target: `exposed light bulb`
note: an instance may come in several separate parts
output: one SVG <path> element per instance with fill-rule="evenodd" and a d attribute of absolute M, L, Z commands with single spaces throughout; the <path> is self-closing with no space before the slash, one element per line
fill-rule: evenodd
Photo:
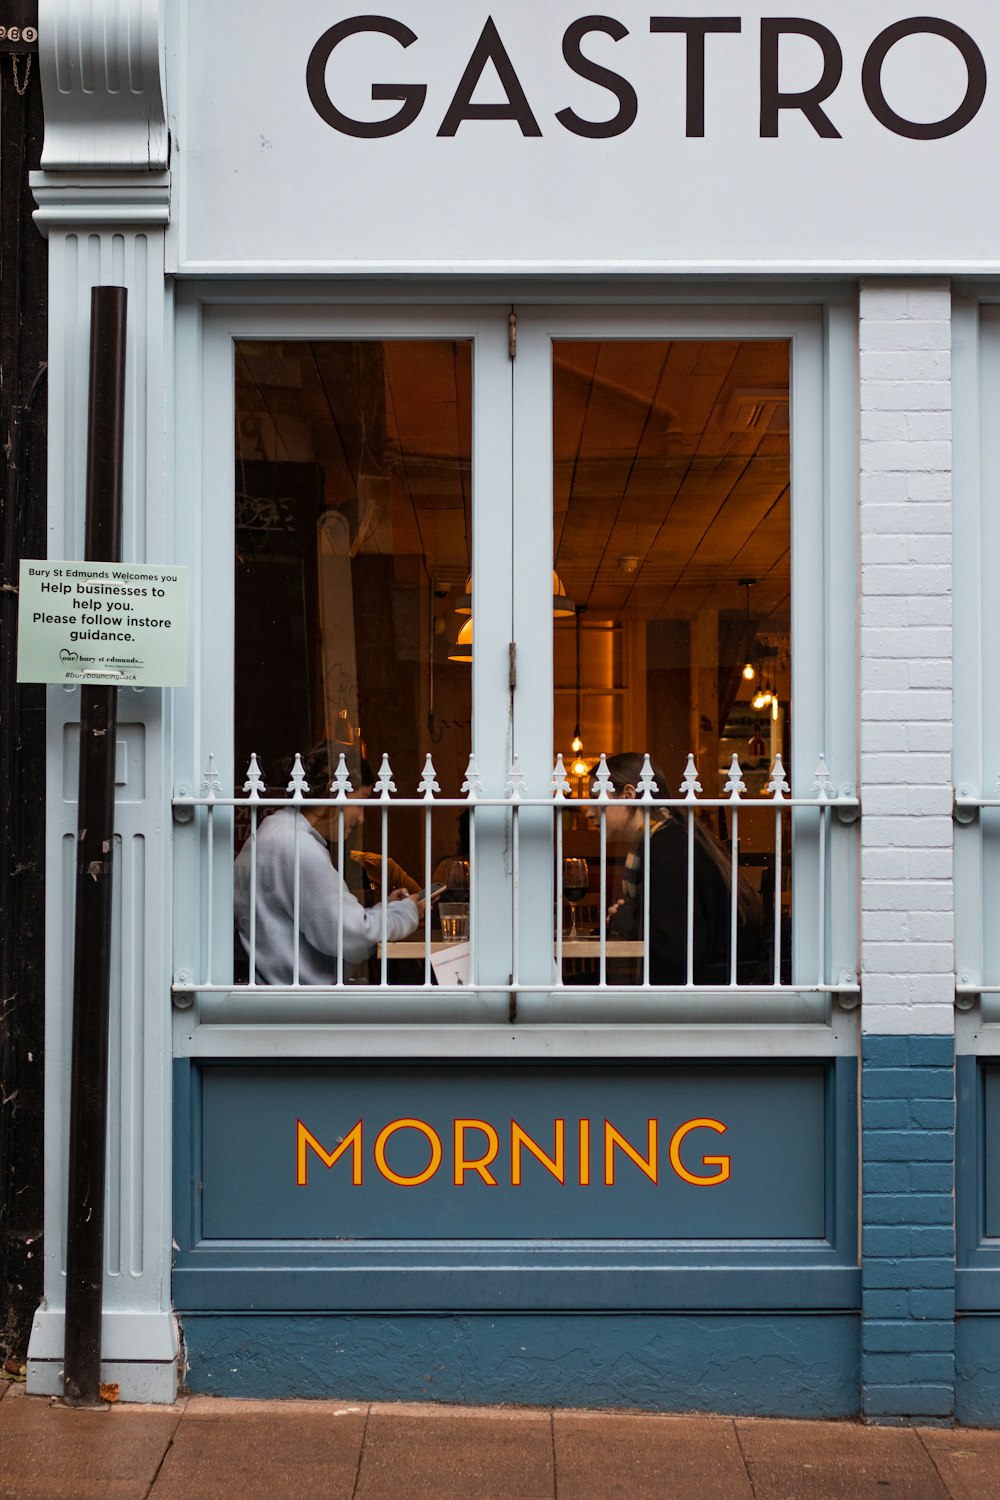
<path fill-rule="evenodd" d="M 571 742 L 571 749 L 575 755 L 579 756 L 583 748 L 583 743 L 578 731 Z"/>
<path fill-rule="evenodd" d="M 586 776 L 589 771 L 588 763 L 578 757 L 573 763 L 571 767 L 571 771 L 574 776 L 581 777 Z"/>
<path fill-rule="evenodd" d="M 755 670 L 751 662 L 747 661 L 743 668 L 742 673 L 743 679 L 749 682 L 754 680 L 755 676 Z"/>

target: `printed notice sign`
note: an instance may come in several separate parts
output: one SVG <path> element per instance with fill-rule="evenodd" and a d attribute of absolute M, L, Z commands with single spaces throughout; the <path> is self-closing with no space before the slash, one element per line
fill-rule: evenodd
<path fill-rule="evenodd" d="M 187 571 L 186 567 L 24 559 L 20 565 L 18 682 L 174 687 L 186 684 L 187 640 Z"/>

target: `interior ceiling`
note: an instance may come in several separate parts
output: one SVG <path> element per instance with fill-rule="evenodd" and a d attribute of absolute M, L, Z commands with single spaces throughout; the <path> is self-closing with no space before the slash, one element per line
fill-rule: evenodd
<path fill-rule="evenodd" d="M 701 610 L 743 611 L 746 599 L 738 580 L 753 577 L 752 610 L 758 631 L 786 632 L 789 618 L 790 558 L 788 346 L 784 341 L 561 341 L 554 346 L 554 564 L 569 594 L 591 621 L 630 618 L 690 619 Z M 357 550 L 425 557 L 435 582 L 463 586 L 470 557 L 472 404 L 471 345 L 445 341 L 241 343 L 237 357 L 238 451 L 242 457 L 318 463 L 324 470 L 328 506 L 360 501 Z"/>

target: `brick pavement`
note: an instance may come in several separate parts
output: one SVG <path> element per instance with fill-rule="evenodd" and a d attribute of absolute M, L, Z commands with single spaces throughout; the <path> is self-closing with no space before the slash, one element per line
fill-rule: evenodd
<path fill-rule="evenodd" d="M 426 1500 L 430 1497 L 459 1497 L 463 1500 L 849 1500 L 993 1500 L 1000 1491 L 1000 1431 L 608 1412 L 293 1401 L 261 1402 L 194 1397 L 169 1407 L 117 1406 L 102 1412 L 68 1411 L 0 1381 L 0 1500 L 275 1500 Z"/>

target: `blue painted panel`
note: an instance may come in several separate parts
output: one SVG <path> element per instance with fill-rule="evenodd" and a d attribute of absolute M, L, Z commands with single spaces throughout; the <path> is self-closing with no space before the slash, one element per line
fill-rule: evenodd
<path fill-rule="evenodd" d="M 985 1235 L 989 1238 L 1000 1238 L 1000 1066 L 990 1064 L 982 1068 L 983 1092 L 983 1167 L 985 1200 L 984 1225 Z"/>
<path fill-rule="evenodd" d="M 822 1240 L 827 1232 L 826 1066 L 586 1065 L 495 1067 L 465 1062 L 459 1065 L 211 1065 L 202 1069 L 202 1235 L 204 1240 L 493 1240 Z M 484 1166 L 495 1187 L 473 1168 L 455 1185 L 455 1119 L 481 1120 L 497 1130 L 497 1155 Z M 605 1182 L 605 1119 L 645 1158 L 650 1118 L 659 1122 L 659 1164 L 655 1183 L 618 1145 L 613 1148 L 614 1182 Z M 564 1184 L 527 1149 L 520 1152 L 522 1182 L 514 1184 L 511 1118 L 552 1158 L 556 1157 L 554 1120 L 565 1120 Z M 708 1117 L 721 1123 L 725 1134 L 699 1125 L 680 1147 L 680 1163 L 692 1174 L 711 1179 L 720 1169 L 705 1158 L 730 1157 L 731 1177 L 712 1186 L 685 1182 L 668 1160 L 670 1138 L 683 1123 Z M 324 1152 L 332 1153 L 362 1121 L 358 1159 L 362 1182 L 354 1184 L 351 1147 L 329 1168 L 315 1149 L 306 1147 L 306 1185 L 296 1184 L 296 1131 L 300 1120 Z M 492 1152 L 489 1132 L 472 1125 L 465 1135 L 466 1160 Z M 419 1178 L 434 1161 L 435 1141 L 441 1142 L 441 1163 L 427 1181 L 404 1186 L 388 1179 L 384 1167 L 404 1178 Z M 400 1120 L 424 1122 L 397 1129 L 383 1145 L 383 1171 L 376 1164 L 376 1139 L 388 1124 Z M 589 1172 L 581 1169 L 579 1119 L 590 1120 Z"/>
<path fill-rule="evenodd" d="M 593 1408 L 623 1406 L 656 1411 L 706 1411 L 740 1415 L 840 1418 L 856 1415 L 859 1405 L 859 1333 L 856 1315 L 586 1315 L 572 1316 L 220 1316 L 187 1315 L 182 1321 L 188 1365 L 187 1384 L 192 1391 L 242 1397 L 334 1397 L 341 1400 L 423 1400 L 467 1404 L 508 1402 Z"/>
<path fill-rule="evenodd" d="M 956 1373 L 955 1414 L 958 1421 L 968 1426 L 1000 1427 L 1000 1317 L 993 1315 L 959 1317 L 956 1327 Z"/>
<path fill-rule="evenodd" d="M 957 1100 L 956 1139 L 956 1305 L 961 1310 L 1000 1311 L 1000 1064 L 994 1059 L 982 1060 L 972 1056 L 961 1056 L 956 1061 Z"/>

